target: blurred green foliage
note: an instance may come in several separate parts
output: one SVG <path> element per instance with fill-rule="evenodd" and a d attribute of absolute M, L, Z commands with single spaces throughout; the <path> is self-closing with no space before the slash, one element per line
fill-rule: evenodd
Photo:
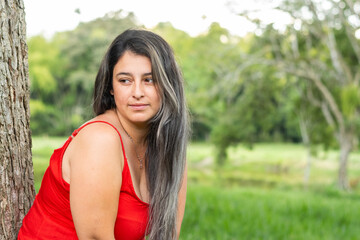
<path fill-rule="evenodd" d="M 165 38 L 173 47 L 186 81 L 186 92 L 193 123 L 193 140 L 205 140 L 210 138 L 211 132 L 216 131 L 212 136 L 215 142 L 223 137 L 216 134 L 217 129 L 221 129 L 224 124 L 223 116 L 229 114 L 234 117 L 233 122 L 243 114 L 248 116 L 236 125 L 247 124 L 251 130 L 243 127 L 244 137 L 238 139 L 242 140 L 256 132 L 261 135 L 260 126 L 265 123 L 264 132 L 270 129 L 273 133 L 256 138 L 262 140 L 271 140 L 276 132 L 279 140 L 287 139 L 286 133 L 274 124 L 273 118 L 277 107 L 272 91 L 280 87 L 274 78 L 269 82 L 267 78 L 261 78 L 267 74 L 262 73 L 245 80 L 234 74 L 237 70 L 241 56 L 251 41 L 250 37 L 245 39 L 230 35 L 228 31 L 216 23 L 212 24 L 207 32 L 194 38 L 182 31 L 176 29 L 169 23 L 159 23 L 153 30 Z M 39 35 L 28 39 L 31 89 L 31 127 L 33 135 L 66 135 L 92 116 L 91 104 L 94 81 L 101 60 L 108 46 L 115 36 L 128 28 L 140 28 L 133 13 L 125 15 L 121 10 L 87 23 L 82 23 L 75 29 L 71 31 L 58 33 L 48 40 Z M 294 132 L 292 140 L 299 141 L 299 136 L 295 126 L 289 125 L 289 131 Z M 229 83 L 245 82 L 249 87 L 245 89 L 242 83 L 237 83 L 238 87 L 234 87 Z M 258 113 L 252 114 L 247 112 L 246 108 L 256 108 Z M 254 126 L 251 124 L 254 117 L 262 121 Z M 260 86 L 265 92 L 256 90 Z M 259 115 L 267 115 L 264 119 Z M 276 122 L 282 117 L 276 117 Z M 241 129 L 237 127 L 235 132 Z"/>
<path fill-rule="evenodd" d="M 360 94 L 358 82 L 340 85 L 331 68 L 331 54 L 319 35 L 318 29 L 305 27 L 295 31 L 291 25 L 284 31 L 278 31 L 271 25 L 261 26 L 261 34 L 250 34 L 241 38 L 231 34 L 217 23 L 213 23 L 206 32 L 195 37 L 173 27 L 169 22 L 160 23 L 151 30 L 158 33 L 166 39 L 174 49 L 178 61 L 181 66 L 186 83 L 186 95 L 191 114 L 193 127 L 192 140 L 211 141 L 215 144 L 218 163 L 223 164 L 227 158 L 227 148 L 240 142 L 250 147 L 259 142 L 300 142 L 304 140 L 299 129 L 299 124 L 302 120 L 307 127 L 311 146 L 320 144 L 326 147 L 338 147 L 339 143 L 334 139 L 337 124 L 329 125 L 320 107 L 314 104 L 314 100 L 319 101 L 323 104 L 323 94 L 313 82 L 281 70 L 273 62 L 280 60 L 300 65 L 304 63 L 317 65 L 319 60 L 325 69 L 318 68 L 321 77 L 341 110 L 348 128 L 360 137 Z M 120 10 L 89 22 L 79 24 L 74 30 L 56 33 L 50 40 L 38 35 L 28 39 L 31 89 L 31 128 L 33 135 L 55 135 L 60 136 L 69 135 L 74 129 L 93 116 L 91 103 L 94 81 L 101 60 L 107 48 L 116 35 L 129 28 L 144 28 L 137 21 L 133 13 L 125 13 Z M 333 31 L 339 47 L 338 51 L 345 56 L 344 61 L 354 74 L 359 65 L 356 61 L 350 61 L 355 58 L 344 28 L 338 28 Z M 294 8 L 294 3 L 282 6 L 284 11 Z M 294 42 L 295 37 L 297 42 L 297 52 L 294 52 Z"/>
<path fill-rule="evenodd" d="M 91 103 L 94 82 L 100 63 L 107 48 L 113 39 L 121 32 L 129 28 L 140 27 L 132 13 L 124 15 L 122 11 L 118 11 L 86 23 L 82 23 L 75 29 L 71 31 L 57 33 L 50 39 L 46 39 L 42 36 L 35 36 L 28 39 L 29 55 L 29 66 L 31 89 L 31 129 L 33 135 L 53 135 L 62 136 L 67 135 L 84 122 L 93 116 Z"/>

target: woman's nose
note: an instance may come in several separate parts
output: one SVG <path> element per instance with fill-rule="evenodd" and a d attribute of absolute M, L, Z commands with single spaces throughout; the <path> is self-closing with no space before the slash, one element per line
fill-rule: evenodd
<path fill-rule="evenodd" d="M 134 85 L 133 86 L 133 97 L 138 99 L 144 96 L 144 90 L 142 84 L 142 82 L 140 81 L 135 81 Z"/>

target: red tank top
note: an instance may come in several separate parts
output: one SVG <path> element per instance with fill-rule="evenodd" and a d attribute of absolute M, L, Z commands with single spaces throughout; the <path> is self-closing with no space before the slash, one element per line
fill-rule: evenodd
<path fill-rule="evenodd" d="M 66 240 L 78 239 L 76 233 L 71 213 L 69 195 L 70 186 L 62 177 L 62 161 L 63 155 L 72 138 L 76 136 L 80 130 L 89 124 L 97 122 L 108 124 L 114 128 L 118 133 L 121 141 L 124 158 L 124 166 L 122 174 L 122 182 L 117 217 L 115 224 L 114 234 L 116 239 L 135 240 L 144 239 L 148 218 L 148 210 L 149 204 L 139 199 L 135 192 L 132 181 L 122 140 L 120 134 L 114 126 L 107 122 L 101 121 L 94 121 L 87 123 L 76 130 L 73 133 L 67 140 L 62 147 L 55 150 L 50 159 L 50 164 L 43 177 L 40 189 L 31 208 L 25 217 L 18 236 L 19 240 L 38 239 L 68 239 Z"/>

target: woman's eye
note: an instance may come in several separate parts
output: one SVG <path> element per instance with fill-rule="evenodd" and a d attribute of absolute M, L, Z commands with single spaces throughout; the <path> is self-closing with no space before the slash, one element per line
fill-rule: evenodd
<path fill-rule="evenodd" d="M 120 84 L 121 83 L 125 83 L 124 84 L 131 82 L 130 81 L 129 79 L 119 79 Z"/>
<path fill-rule="evenodd" d="M 145 81 L 147 83 L 153 83 L 153 79 L 151 78 L 146 78 Z"/>

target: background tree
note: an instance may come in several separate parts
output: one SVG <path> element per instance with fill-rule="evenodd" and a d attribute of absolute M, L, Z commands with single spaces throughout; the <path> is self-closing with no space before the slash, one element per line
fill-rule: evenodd
<path fill-rule="evenodd" d="M 84 23 L 80 23 L 74 30 L 56 33 L 51 39 L 46 39 L 42 36 L 34 36 L 28 40 L 29 48 L 29 56 L 31 91 L 31 129 L 35 135 L 67 135 L 81 124 L 92 116 L 92 108 L 91 104 L 93 88 L 96 75 L 102 59 L 107 47 L 117 35 L 128 28 L 141 27 L 132 13 L 125 13 L 119 9 L 119 11 L 108 13 L 103 17 Z"/>
<path fill-rule="evenodd" d="M 222 110 L 216 116 L 217 120 L 212 129 L 212 140 L 216 147 L 217 151 L 217 160 L 220 165 L 224 164 L 227 157 L 226 151 L 229 146 L 241 143 L 251 148 L 255 142 L 284 141 L 298 142 L 300 140 L 298 131 L 296 131 L 296 126 L 289 116 L 290 111 L 286 92 L 288 92 L 289 84 L 284 75 L 280 73 L 273 67 L 265 66 L 259 63 L 257 59 L 262 58 L 269 60 L 273 59 L 273 55 L 265 53 L 262 49 L 266 47 L 268 39 L 266 35 L 258 36 L 251 34 L 244 39 L 237 41 L 237 44 L 229 51 L 229 55 L 221 59 L 225 63 L 220 66 L 220 70 L 216 75 L 216 83 L 214 87 L 218 101 L 222 102 Z"/>
<path fill-rule="evenodd" d="M 58 124 L 61 112 L 57 111 L 56 106 L 59 102 L 59 96 L 61 95 L 59 91 L 59 86 L 62 86 L 65 73 L 65 66 L 66 62 L 65 58 L 60 55 L 60 51 L 61 41 L 55 39 L 52 41 L 47 40 L 42 36 L 34 36 L 28 40 L 29 56 L 29 72 L 31 97 L 30 101 L 31 119 L 31 129 L 33 135 L 50 134 L 54 135 L 59 132 L 59 128 L 63 125 Z"/>
<path fill-rule="evenodd" d="M 0 239 L 16 239 L 23 218 L 32 204 L 35 194 L 33 183 L 33 171 L 31 157 L 31 141 L 29 121 L 30 121 L 29 100 L 29 87 L 25 19 L 24 5 L 22 0 L 0 0 L 0 43 L 1 47 L 0 52 L 0 157 Z"/>
<path fill-rule="evenodd" d="M 286 100 L 287 98 L 286 106 L 289 110 L 287 111 L 288 117 L 297 123 L 303 144 L 305 147 L 307 152 L 306 157 L 306 164 L 304 170 L 304 185 L 307 189 L 309 183 L 312 163 L 312 159 L 317 156 L 320 146 L 327 151 L 330 147 L 337 148 L 337 145 L 333 137 L 333 129 L 329 126 L 327 124 L 323 114 L 311 102 L 314 97 L 315 93 L 312 92 L 313 89 L 312 82 L 292 76 L 288 76 L 289 81 L 291 81 L 290 86 L 286 94 Z"/>
<path fill-rule="evenodd" d="M 208 140 L 211 130 L 216 123 L 218 115 L 222 110 L 222 104 L 216 96 L 216 90 L 220 84 L 217 77 L 223 69 L 223 66 L 229 63 L 238 52 L 235 44 L 230 42 L 232 37 L 227 30 L 223 28 L 217 23 L 213 23 L 209 28 L 207 32 L 196 37 L 191 37 L 187 34 L 174 28 L 168 23 L 161 23 L 156 26 L 154 30 L 162 35 L 171 45 L 174 49 L 176 55 L 182 68 L 186 84 L 186 93 L 189 106 L 192 115 L 193 131 L 193 140 Z M 232 51 L 236 51 L 232 55 Z"/>
<path fill-rule="evenodd" d="M 329 0 L 323 1 L 309 0 L 305 1 L 291 0 L 281 2 L 277 9 L 287 13 L 291 16 L 292 22 L 284 31 L 277 30 L 271 25 L 264 25 L 260 20 L 256 20 L 260 30 L 271 33 L 268 38 L 271 42 L 271 47 L 267 48 L 265 54 L 271 54 L 275 57 L 270 62 L 265 59 L 259 60 L 266 64 L 274 66 L 283 73 L 296 76 L 298 80 L 311 82 L 311 88 L 308 92 L 308 99 L 312 106 L 317 108 L 322 112 L 328 126 L 332 130 L 340 148 L 338 176 L 338 186 L 342 189 L 348 189 L 347 168 L 348 157 L 351 151 L 358 146 L 358 139 L 360 128 L 360 48 L 359 40 L 355 36 L 355 32 L 360 25 L 358 2 L 354 1 L 337 1 Z M 243 16 L 249 16 L 245 12 Z"/>

